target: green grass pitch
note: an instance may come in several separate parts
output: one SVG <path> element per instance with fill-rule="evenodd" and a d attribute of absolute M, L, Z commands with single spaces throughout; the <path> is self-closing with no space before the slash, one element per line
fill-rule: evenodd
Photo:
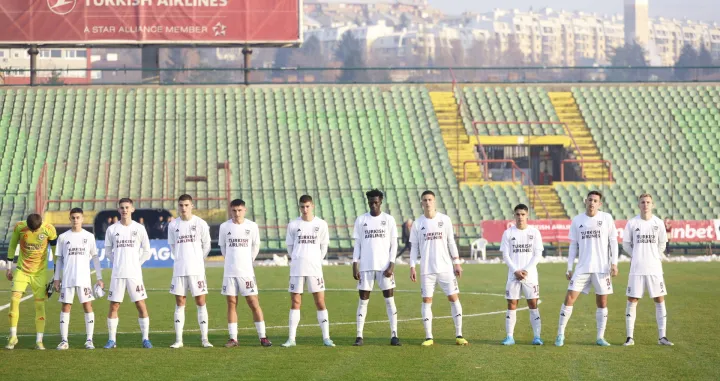
<path fill-rule="evenodd" d="M 58 330 L 59 304 L 55 295 L 47 305 L 46 352 L 34 351 L 33 300 L 22 302 L 19 330 L 20 342 L 15 351 L 1 350 L 0 380 L 77 380 L 82 379 L 105 380 L 141 379 L 198 380 L 238 378 L 247 379 L 389 379 L 502 379 L 521 378 L 550 380 L 563 379 L 662 379 L 675 380 L 720 379 L 720 311 L 715 302 L 720 283 L 720 263 L 665 263 L 665 279 L 668 286 L 668 336 L 676 345 L 672 347 L 658 347 L 653 300 L 645 298 L 640 301 L 635 333 L 636 347 L 622 347 L 625 337 L 624 311 L 628 264 L 622 264 L 609 305 L 610 314 L 606 337 L 613 347 L 603 348 L 595 346 L 595 296 L 580 296 L 568 326 L 565 348 L 554 348 L 559 308 L 565 293 L 564 265 L 540 264 L 540 273 L 544 347 L 530 346 L 532 337 L 527 310 L 519 311 L 515 337 L 518 345 L 506 348 L 499 344 L 504 335 L 504 314 L 506 303 L 503 297 L 506 273 L 505 265 L 466 265 L 460 284 L 464 316 L 464 334 L 471 344 L 468 348 L 454 346 L 454 330 L 447 299 L 438 291 L 433 304 L 435 347 L 422 348 L 423 330 L 420 318 L 420 287 L 409 280 L 407 266 L 398 266 L 396 301 L 400 319 L 399 332 L 403 347 L 389 347 L 389 331 L 382 295 L 378 290 L 371 295 L 365 333 L 365 347 L 354 347 L 357 295 L 349 266 L 330 266 L 325 268 L 326 297 L 335 348 L 323 348 L 311 296 L 305 295 L 296 348 L 285 349 L 279 346 L 286 340 L 289 299 L 287 288 L 288 268 L 257 268 L 256 272 L 268 335 L 274 344 L 271 348 L 260 348 L 248 308 L 242 303 L 239 307 L 239 348 L 225 349 L 223 345 L 227 339 L 226 304 L 219 291 L 222 281 L 222 268 L 208 268 L 210 339 L 216 348 L 201 349 L 194 305 L 186 308 L 185 349 L 174 350 L 167 348 L 174 340 L 173 323 L 174 299 L 168 292 L 171 269 L 144 269 L 145 284 L 149 291 L 148 307 L 151 321 L 151 340 L 156 348 L 148 350 L 141 349 L 136 310 L 127 297 L 121 308 L 117 350 L 101 349 L 107 339 L 105 319 L 108 306 L 107 299 L 95 300 L 96 326 L 94 351 L 83 350 L 84 322 L 81 305 L 76 304 L 72 312 L 70 331 L 70 350 L 62 352 L 54 350 L 59 341 Z M 0 282 L 0 306 L 9 302 L 9 282 L 4 279 Z M 4 346 L 8 329 L 7 319 L 2 317 L 0 327 Z"/>

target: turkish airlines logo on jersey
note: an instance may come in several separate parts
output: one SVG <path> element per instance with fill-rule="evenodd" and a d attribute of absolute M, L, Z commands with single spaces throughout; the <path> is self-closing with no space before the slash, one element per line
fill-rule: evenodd
<path fill-rule="evenodd" d="M 65 15 L 69 13 L 74 10 L 75 6 L 76 6 L 77 0 L 47 0 L 47 4 L 51 12 L 52 12 L 58 15 Z"/>

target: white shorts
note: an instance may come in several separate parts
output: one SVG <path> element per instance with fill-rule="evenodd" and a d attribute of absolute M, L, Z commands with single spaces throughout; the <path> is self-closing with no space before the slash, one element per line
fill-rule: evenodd
<path fill-rule="evenodd" d="M 592 285 L 596 295 L 606 295 L 613 294 L 611 276 L 609 273 L 605 274 L 599 273 L 586 273 L 582 274 L 574 273 L 572 278 L 569 283 L 568 290 L 580 292 L 588 294 Z"/>
<path fill-rule="evenodd" d="M 224 277 L 223 280 L 222 290 L 221 294 L 228 296 L 236 296 L 240 295 L 244 297 L 255 295 L 258 295 L 258 289 L 256 281 L 254 277 Z"/>
<path fill-rule="evenodd" d="M 78 300 L 81 304 L 93 301 L 94 299 L 93 292 L 91 287 L 69 287 L 65 288 L 61 288 L 60 291 L 58 301 L 64 304 L 73 304 L 74 297 L 77 293 Z"/>
<path fill-rule="evenodd" d="M 379 287 L 382 291 L 393 289 L 395 288 L 394 274 L 389 277 L 384 277 L 384 271 L 365 271 L 359 273 L 360 277 L 358 281 L 357 288 L 358 290 L 367 291 L 373 291 L 374 283 L 377 282 Z"/>
<path fill-rule="evenodd" d="M 667 295 L 667 291 L 665 285 L 663 275 L 631 275 L 629 276 L 626 296 L 634 298 L 642 298 L 645 290 L 651 298 L 654 298 Z"/>
<path fill-rule="evenodd" d="M 289 286 L 288 291 L 291 293 L 302 294 L 303 292 L 304 284 L 308 284 L 307 285 L 308 292 L 312 293 L 325 292 L 324 279 L 322 276 L 290 276 Z"/>
<path fill-rule="evenodd" d="M 181 276 L 173 277 L 170 286 L 170 293 L 179 296 L 186 296 L 186 291 L 190 289 L 192 297 L 208 294 L 205 275 L 191 275 L 187 276 Z"/>
<path fill-rule="evenodd" d="M 533 280 L 525 279 L 521 281 L 515 279 L 511 279 L 507 281 L 505 295 L 507 300 L 519 300 L 524 295 L 525 299 L 530 300 L 539 298 L 539 285 L 537 281 Z"/>
<path fill-rule="evenodd" d="M 126 289 L 132 302 L 135 302 L 147 299 L 147 296 L 142 279 L 124 278 L 112 278 L 110 284 L 108 295 L 108 301 L 120 303 L 123 302 L 124 296 Z"/>
<path fill-rule="evenodd" d="M 459 288 L 457 278 L 453 272 L 446 273 L 426 274 L 421 275 L 421 293 L 424 298 L 433 296 L 436 284 L 439 284 L 446 296 L 454 295 L 459 293 Z"/>

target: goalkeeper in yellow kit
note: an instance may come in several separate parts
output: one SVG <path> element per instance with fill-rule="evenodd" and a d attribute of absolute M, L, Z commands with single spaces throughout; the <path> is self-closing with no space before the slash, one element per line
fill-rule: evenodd
<path fill-rule="evenodd" d="M 18 244 L 20 245 L 20 251 L 19 259 L 8 268 L 6 275 L 8 280 L 12 281 L 11 296 L 11 304 L 9 316 L 10 330 L 10 336 L 6 349 L 13 349 L 18 342 L 17 335 L 17 328 L 19 317 L 19 307 L 22 295 L 30 284 L 34 295 L 35 311 L 35 322 L 37 335 L 36 342 L 36 349 L 45 350 L 42 340 L 45 324 L 45 303 L 47 296 L 47 279 L 48 256 L 47 249 L 50 245 L 54 257 L 56 246 L 57 234 L 55 228 L 51 225 L 42 221 L 42 217 L 37 214 L 30 214 L 26 221 L 18 222 L 14 229 L 9 248 L 8 261 L 13 262 Z"/>

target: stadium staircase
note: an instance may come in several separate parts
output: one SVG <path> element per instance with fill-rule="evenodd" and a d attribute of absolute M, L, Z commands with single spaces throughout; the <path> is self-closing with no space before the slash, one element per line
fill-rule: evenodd
<path fill-rule="evenodd" d="M 542 186 L 535 186 L 535 190 L 547 209 L 550 219 L 569 219 L 561 200 L 553 185 L 544 185 Z M 532 190 L 527 187 L 525 191 L 532 195 Z M 542 210 L 541 205 L 533 205 L 538 210 Z M 544 216 L 540 213 L 540 217 L 544 218 Z"/>
<path fill-rule="evenodd" d="M 480 170 L 480 166 L 476 164 L 468 164 L 467 169 L 467 178 L 465 178 L 464 162 L 470 160 L 477 160 L 475 153 L 475 144 L 471 142 L 461 119 L 458 115 L 458 110 L 457 101 L 452 92 L 430 92 L 430 97 L 440 128 L 442 137 L 448 152 L 451 164 L 456 177 L 459 183 L 464 184 L 477 184 L 481 183 L 482 177 Z"/>
<path fill-rule="evenodd" d="M 552 104 L 560 121 L 566 124 L 576 143 L 582 154 L 582 159 L 587 160 L 602 160 L 601 155 L 586 124 L 575 100 L 571 92 L 548 92 Z M 586 181 L 601 181 L 607 179 L 607 171 L 602 163 L 583 163 L 582 166 Z M 576 153 L 577 159 L 580 159 L 580 155 Z"/>

